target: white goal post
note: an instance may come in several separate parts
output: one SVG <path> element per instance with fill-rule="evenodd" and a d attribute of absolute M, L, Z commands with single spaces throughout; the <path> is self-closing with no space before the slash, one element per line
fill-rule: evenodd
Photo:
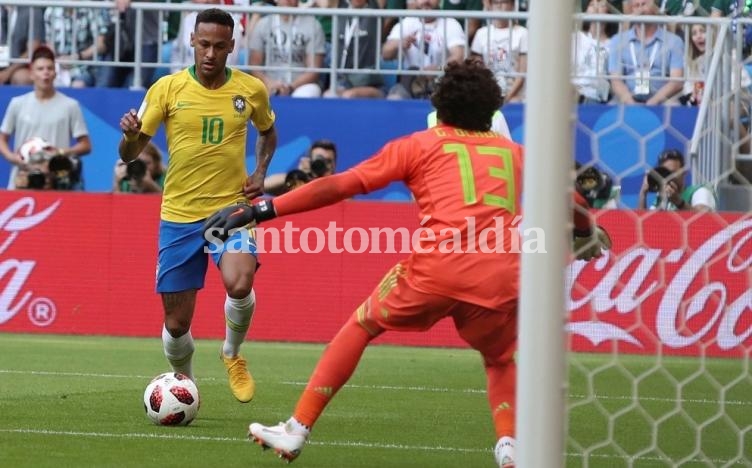
<path fill-rule="evenodd" d="M 525 159 L 523 212 L 526 226 L 544 229 L 547 253 L 522 253 L 519 323 L 519 347 L 517 397 L 517 468 L 560 468 L 564 460 L 566 356 L 564 328 L 565 314 L 565 267 L 569 249 L 570 199 L 564 195 L 571 190 L 573 96 L 570 83 L 571 41 L 574 7 L 574 0 L 538 1 L 531 2 L 529 21 L 529 50 L 526 83 L 527 89 L 525 113 Z"/>

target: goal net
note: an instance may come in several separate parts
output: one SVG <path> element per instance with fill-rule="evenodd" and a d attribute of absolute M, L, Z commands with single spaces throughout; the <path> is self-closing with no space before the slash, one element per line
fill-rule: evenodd
<path fill-rule="evenodd" d="M 694 89 L 704 90 L 699 105 L 690 109 L 679 106 L 615 106 L 591 124 L 578 124 L 574 156 L 581 164 L 580 177 L 592 166 L 609 181 L 618 209 L 597 210 L 597 222 L 607 228 L 615 245 L 604 257 L 589 263 L 574 261 L 567 268 L 568 393 L 565 465 L 575 467 L 752 466 L 752 377 L 749 370 L 752 351 L 752 222 L 749 212 L 749 182 L 739 170 L 739 161 L 745 161 L 748 119 L 743 108 L 748 85 L 738 58 L 748 51 L 735 52 L 739 33 L 724 19 L 666 17 L 665 21 L 684 41 L 691 58 L 692 29 L 699 24 L 707 31 L 707 48 L 703 61 L 705 77 Z M 659 184 L 646 193 L 646 210 L 637 209 L 645 174 L 669 160 L 672 148 L 684 156 L 687 172 L 657 177 Z M 686 209 L 675 210 L 662 191 L 672 179 L 684 184 Z M 689 209 L 697 190 L 703 187 L 712 192 L 715 210 L 706 213 Z"/>

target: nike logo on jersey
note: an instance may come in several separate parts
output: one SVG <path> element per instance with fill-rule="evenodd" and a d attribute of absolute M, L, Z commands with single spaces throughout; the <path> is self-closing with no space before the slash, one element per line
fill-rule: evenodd
<path fill-rule="evenodd" d="M 191 106 L 191 103 L 189 102 L 183 101 L 179 101 L 176 103 L 176 107 L 180 109 L 183 108 L 187 108 Z"/>

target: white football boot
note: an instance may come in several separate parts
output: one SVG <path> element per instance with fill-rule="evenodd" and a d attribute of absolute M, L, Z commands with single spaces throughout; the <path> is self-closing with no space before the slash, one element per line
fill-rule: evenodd
<path fill-rule="evenodd" d="M 495 447 L 494 452 L 496 460 L 500 468 L 514 468 L 515 464 L 515 445 L 516 443 L 514 438 L 504 436 L 499 439 Z"/>
<path fill-rule="evenodd" d="M 248 436 L 250 440 L 261 445 L 263 449 L 272 448 L 279 457 L 291 462 L 299 456 L 308 437 L 308 432 L 296 431 L 289 422 L 287 423 L 281 422 L 274 426 L 267 426 L 257 423 L 251 423 L 249 426 Z"/>

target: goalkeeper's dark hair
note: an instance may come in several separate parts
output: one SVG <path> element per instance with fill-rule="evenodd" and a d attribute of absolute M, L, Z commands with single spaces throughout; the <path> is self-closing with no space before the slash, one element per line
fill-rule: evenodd
<path fill-rule="evenodd" d="M 208 23 L 231 27 L 229 28 L 234 30 L 234 20 L 230 14 L 218 8 L 209 8 L 199 12 L 196 18 L 194 31 L 197 31 L 199 23 Z"/>
<path fill-rule="evenodd" d="M 439 78 L 436 89 L 431 97 L 431 102 L 437 110 L 437 117 L 442 123 L 467 130 L 490 131 L 493 115 L 503 105 L 503 98 L 496 79 L 491 71 L 479 59 L 466 59 L 461 62 L 449 62 L 444 69 L 444 75 Z"/>

